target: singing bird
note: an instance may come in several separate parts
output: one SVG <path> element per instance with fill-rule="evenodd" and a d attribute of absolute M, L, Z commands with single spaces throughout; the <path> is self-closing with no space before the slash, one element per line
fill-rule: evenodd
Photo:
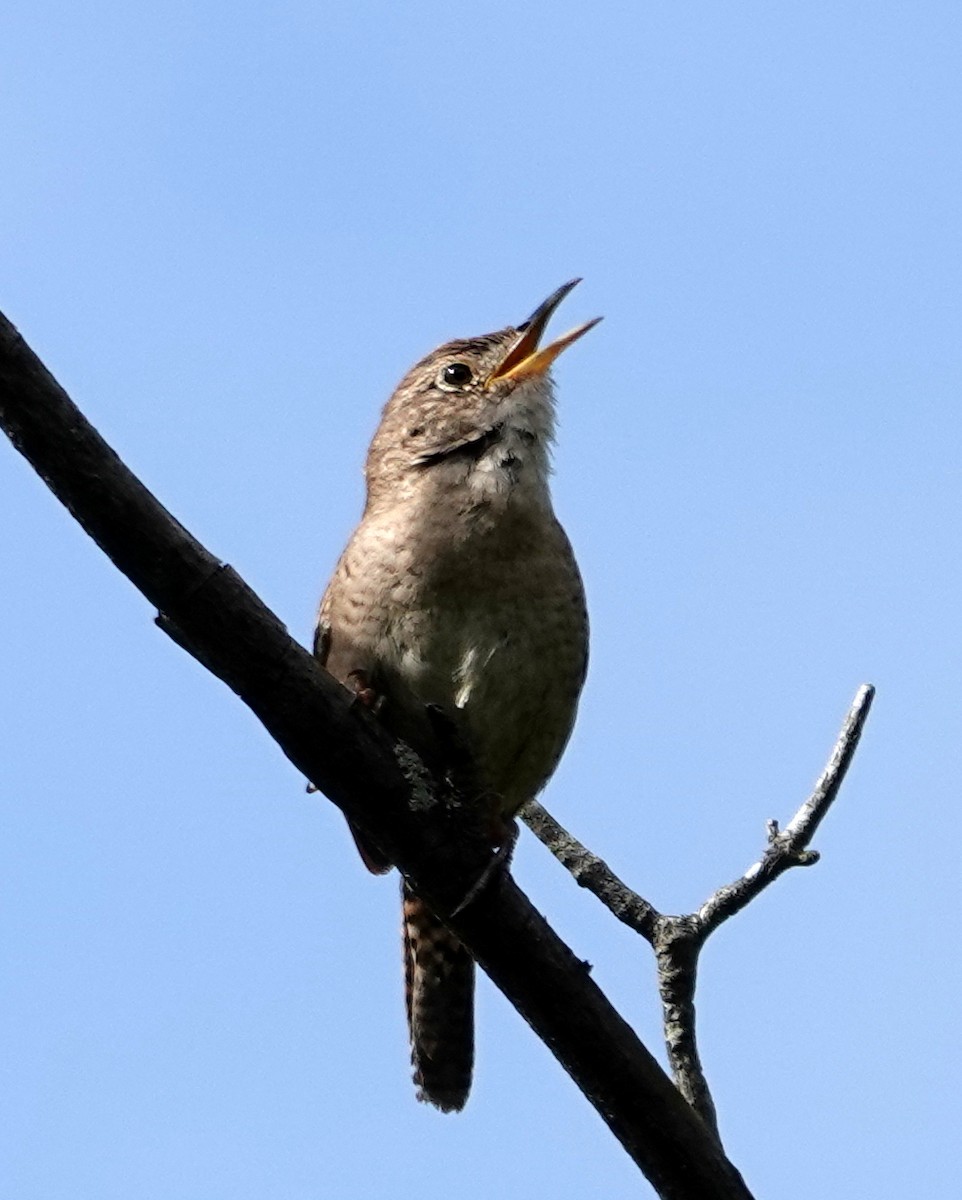
<path fill-rule="evenodd" d="M 429 762 L 438 760 L 437 724 L 425 719 L 426 712 L 445 713 L 468 756 L 481 800 L 501 827 L 541 790 L 556 767 L 570 734 L 588 662 L 588 623 L 582 581 L 568 538 L 554 515 L 548 483 L 556 412 L 550 368 L 557 356 L 601 320 L 589 321 L 541 347 L 547 322 L 578 279 L 557 288 L 524 323 L 485 335 L 446 343 L 418 362 L 400 382 L 384 409 L 366 459 L 366 506 L 321 601 L 314 650 L 321 664 Z M 465 948 L 406 885 L 402 885 L 406 1000 L 417 1096 L 445 1111 L 460 1110 L 466 1101 L 472 1076 L 474 964 Z M 391 867 L 379 850 L 354 831 L 364 863 L 377 874 Z"/>

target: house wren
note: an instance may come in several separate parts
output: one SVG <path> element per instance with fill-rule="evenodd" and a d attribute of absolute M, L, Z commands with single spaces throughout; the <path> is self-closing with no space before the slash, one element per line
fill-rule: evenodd
<path fill-rule="evenodd" d="M 429 761 L 438 749 L 425 713 L 445 712 L 455 726 L 494 822 L 503 824 L 540 791 L 554 770 L 570 735 L 587 665 L 588 624 L 582 583 L 569 541 L 554 514 L 549 491 L 550 449 L 554 433 L 554 398 L 549 368 L 559 354 L 598 322 L 589 321 L 543 347 L 538 346 L 550 317 L 578 279 L 559 287 L 523 324 L 483 336 L 446 343 L 415 365 L 401 381 L 384 410 L 366 460 L 367 505 L 321 602 L 314 647 L 323 666 L 375 709 L 388 727 Z M 470 1087 L 473 1058 L 473 962 L 463 946 L 406 885 L 403 892 L 405 974 L 414 1077 L 419 1097 L 446 1111 L 462 1109 Z M 363 861 L 376 873 L 391 865 L 355 830 Z"/>

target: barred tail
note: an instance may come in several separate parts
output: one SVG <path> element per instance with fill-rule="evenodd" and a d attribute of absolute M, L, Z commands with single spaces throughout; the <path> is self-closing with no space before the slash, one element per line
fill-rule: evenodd
<path fill-rule="evenodd" d="M 459 1111 L 467 1100 L 472 1078 L 474 1039 L 474 963 L 468 952 L 420 899 L 403 883 L 402 888 L 406 1003 L 411 1044 L 411 1054 L 418 1099 L 433 1104 L 443 1111 Z"/>

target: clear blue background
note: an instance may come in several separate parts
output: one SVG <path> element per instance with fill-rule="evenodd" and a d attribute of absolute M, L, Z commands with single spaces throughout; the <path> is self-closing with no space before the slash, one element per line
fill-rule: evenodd
<path fill-rule="evenodd" d="M 962 14 L 957 3 L 412 3 L 141 4 L 16 0 L 5 7 L 0 55 L 0 305 L 125 460 L 200 539 L 238 569 L 300 637 L 362 502 L 361 462 L 381 404 L 409 363 L 442 340 L 515 323 L 563 279 L 584 275 L 557 327 L 603 313 L 607 320 L 560 362 L 556 502 L 583 564 L 593 621 L 593 660 L 577 732 L 545 803 L 659 907 L 687 910 L 758 856 L 767 817 L 787 819 L 815 780 L 858 683 L 875 682 L 880 696 L 848 785 L 817 838 L 822 864 L 790 874 L 713 940 L 703 962 L 699 1007 L 706 1059 L 728 1150 L 760 1198 L 952 1196 L 962 1184 L 958 1138 L 960 749 L 960 129 Z M 477 1087 L 463 1116 L 446 1118 L 413 1102 L 402 1015 L 396 882 L 365 875 L 337 812 L 303 783 L 240 703 L 153 627 L 151 611 L 11 450 L 0 453 L 0 917 L 5 968 L 0 1086 L 0 1194 L 23 1200 L 312 1200 L 319 1197 L 623 1197 L 650 1193 L 604 1126 L 502 997 L 481 981 Z M 526 834 L 516 874 L 651 1046 L 659 1029 L 649 948 L 610 919 Z"/>

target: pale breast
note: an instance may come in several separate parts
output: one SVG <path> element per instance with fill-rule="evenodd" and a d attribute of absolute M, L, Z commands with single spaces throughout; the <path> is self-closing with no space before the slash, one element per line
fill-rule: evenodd
<path fill-rule="evenodd" d="M 457 712 L 485 786 L 500 797 L 504 811 L 514 811 L 539 791 L 556 766 L 572 726 L 587 661 L 587 620 L 581 580 L 567 539 L 554 518 L 547 514 L 535 524 L 509 531 L 499 524 L 494 536 L 419 538 L 399 537 L 397 527 L 362 524 L 347 550 L 321 607 L 331 629 L 329 669 L 342 678 L 355 669 L 370 672 L 395 706 L 436 704 Z"/>

